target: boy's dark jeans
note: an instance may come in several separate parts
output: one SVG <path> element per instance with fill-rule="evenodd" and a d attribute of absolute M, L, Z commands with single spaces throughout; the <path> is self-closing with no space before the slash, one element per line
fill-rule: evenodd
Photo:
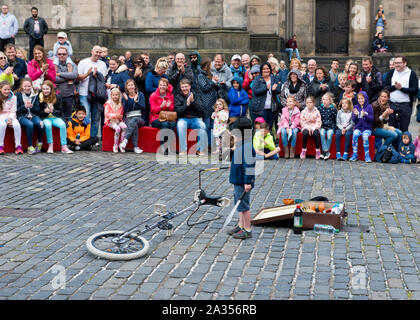
<path fill-rule="evenodd" d="M 93 145 L 97 143 L 99 139 L 95 136 L 96 137 L 92 137 L 85 141 L 80 144 L 79 146 L 81 150 L 90 150 Z M 74 142 L 67 139 L 68 143 L 68 145 L 72 147 L 76 147 L 77 146 Z"/>
<path fill-rule="evenodd" d="M 416 121 L 420 123 L 420 102 L 417 106 L 417 112 Z"/>

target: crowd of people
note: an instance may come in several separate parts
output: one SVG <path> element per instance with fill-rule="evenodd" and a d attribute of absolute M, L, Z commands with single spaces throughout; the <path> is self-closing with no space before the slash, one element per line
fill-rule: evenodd
<path fill-rule="evenodd" d="M 347 60 L 344 70 L 339 70 L 339 59 L 332 60 L 330 71 L 311 59 L 304 65 L 298 53 L 295 36 L 289 43 L 291 55 L 288 65 L 270 53 L 266 61 L 255 55 L 236 54 L 227 62 L 223 54 L 216 54 L 213 58 L 203 57 L 196 50 L 186 56 L 180 52 L 172 52 L 152 63 L 147 52 L 134 56 L 128 50 L 124 56 L 109 56 L 108 49 L 100 46 L 93 46 L 90 56 L 82 60 L 74 58 L 72 45 L 64 32 L 57 33 L 57 41 L 49 54 L 43 46 L 43 36 L 48 30 L 45 20 L 39 17 L 37 8 L 32 8 L 32 17 L 26 20 L 24 28 L 30 38 L 28 59 L 24 48 L 16 48 L 12 37 L 0 30 L 0 152 L 4 153 L 4 139 L 7 126 L 13 128 L 17 153 L 22 155 L 21 130 L 25 130 L 28 142 L 28 154 L 40 153 L 44 132 L 47 138 L 49 153 L 54 152 L 52 127 L 59 127 L 61 150 L 64 154 L 80 150 L 91 150 L 101 137 L 101 128 L 108 127 L 114 130 L 113 152 L 124 152 L 131 138 L 135 153 L 143 153 L 138 144 L 138 128 L 145 126 L 176 131 L 179 139 L 179 156 L 187 156 L 187 129 L 198 130 L 197 156 L 206 155 L 209 147 L 220 153 L 231 148 L 229 125 L 242 117 L 251 118 L 256 132 L 253 141 L 258 157 L 266 159 L 278 159 L 279 150 L 283 149 L 285 158 L 294 157 L 298 131 L 303 134 L 303 149 L 299 157 L 306 158 L 307 140 L 314 137 L 316 148 L 316 159 L 329 159 L 334 133 L 338 147 L 342 136 L 346 137 L 343 153 L 337 148 L 337 160 L 357 160 L 358 138 L 362 136 L 366 162 L 372 161 L 369 155 L 369 136 L 375 135 L 375 148 L 380 162 L 392 150 L 400 162 L 419 162 L 419 136 L 414 143 L 408 130 L 413 106 L 419 92 L 419 83 L 416 73 L 407 66 L 407 59 L 402 56 L 394 57 L 387 73 L 383 74 L 376 69 L 370 56 L 363 58 L 360 65 L 355 61 Z M 8 6 L 2 6 L 2 16 L 8 16 Z M 162 152 L 169 153 L 173 141 L 169 141 L 168 148 Z M 349 148 L 353 147 L 353 155 L 349 157 Z M 32 142 L 36 132 L 37 142 Z M 294 52 L 298 58 L 291 58 Z"/>

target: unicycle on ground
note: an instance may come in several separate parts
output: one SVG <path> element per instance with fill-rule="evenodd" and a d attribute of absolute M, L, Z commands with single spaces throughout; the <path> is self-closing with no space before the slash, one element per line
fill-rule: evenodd
<path fill-rule="evenodd" d="M 167 231 L 168 236 L 172 234 L 174 227 L 169 221 L 188 212 L 192 212 L 187 220 L 188 226 L 192 226 L 206 222 L 212 221 L 220 217 L 190 224 L 189 220 L 200 207 L 207 205 L 221 207 L 221 208 L 228 207 L 230 203 L 230 199 L 220 196 L 207 196 L 206 192 L 201 189 L 201 172 L 215 171 L 229 168 L 212 168 L 199 171 L 199 190 L 195 191 L 193 203 L 187 207 L 177 212 L 167 211 L 165 205 L 155 205 L 154 212 L 155 214 L 150 218 L 136 226 L 126 231 L 115 230 L 109 231 L 103 231 L 95 234 L 89 237 L 86 242 L 86 246 L 89 252 L 98 257 L 110 260 L 130 260 L 139 258 L 147 254 L 150 247 L 149 242 L 142 235 L 147 232 L 156 228 Z"/>

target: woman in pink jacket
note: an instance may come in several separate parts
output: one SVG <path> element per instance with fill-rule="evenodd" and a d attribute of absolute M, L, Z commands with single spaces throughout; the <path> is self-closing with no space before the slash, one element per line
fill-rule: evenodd
<path fill-rule="evenodd" d="M 300 119 L 300 123 L 303 137 L 302 140 L 302 151 L 300 157 L 302 159 L 306 159 L 307 143 L 309 136 L 313 136 L 315 141 L 316 151 L 316 159 L 320 159 L 321 152 L 320 149 L 321 145 L 320 130 L 322 124 L 320 112 L 318 110 L 315 106 L 315 98 L 312 96 L 308 96 L 306 99 L 306 105 L 305 109 L 301 112 Z"/>
<path fill-rule="evenodd" d="M 7 127 L 13 128 L 15 141 L 16 154 L 23 154 L 21 143 L 21 127 L 16 115 L 17 107 L 17 99 L 15 95 L 11 92 L 11 86 L 9 82 L 5 81 L 0 83 L 0 154 L 4 154 L 4 141 Z"/>
<path fill-rule="evenodd" d="M 42 83 L 46 80 L 50 80 L 54 85 L 56 80 L 56 73 L 54 65 L 52 61 L 47 58 L 45 51 L 43 47 L 39 45 L 34 47 L 34 59 L 29 62 L 27 68 L 29 77 L 33 80 L 33 86 L 35 90 L 40 91 Z"/>
<path fill-rule="evenodd" d="M 278 129 L 277 134 L 282 140 L 284 151 L 284 158 L 295 158 L 295 151 L 297 136 L 298 132 L 300 128 L 300 111 L 298 105 L 298 103 L 293 95 L 289 95 L 286 101 L 286 106 L 282 110 L 282 114 L 280 122 L 278 124 Z M 291 140 L 290 147 L 288 146 L 289 140 Z"/>

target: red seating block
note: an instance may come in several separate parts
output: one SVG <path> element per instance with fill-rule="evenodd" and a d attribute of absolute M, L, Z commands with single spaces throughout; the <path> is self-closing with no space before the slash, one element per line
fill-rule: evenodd
<path fill-rule="evenodd" d="M 138 129 L 139 130 L 138 137 L 138 144 L 139 148 L 148 153 L 156 153 L 160 146 L 160 139 L 159 135 L 160 129 L 145 126 Z M 102 151 L 106 151 L 110 152 L 113 150 L 114 138 L 114 130 L 107 126 L 102 127 Z M 196 144 L 197 135 L 196 130 L 187 130 L 188 138 L 187 144 L 189 153 L 195 153 L 196 148 L 195 144 Z M 179 142 L 178 137 L 175 130 L 174 135 L 175 133 L 176 138 L 176 146 L 173 146 L 173 150 L 178 150 L 179 146 Z M 133 146 L 131 138 L 129 139 L 126 149 L 129 150 L 133 150 Z"/>
<path fill-rule="evenodd" d="M 15 146 L 14 133 L 13 129 L 8 127 L 6 130 L 6 133 L 4 143 L 4 149 L 6 153 L 11 153 L 15 152 Z M 53 137 L 54 151 L 61 151 L 60 137 L 60 133 L 59 128 L 53 127 Z M 25 128 L 22 127 L 21 141 L 22 147 L 25 151 L 28 147 L 27 139 L 26 132 Z M 42 150 L 48 150 L 48 145 L 45 133 L 44 133 Z M 33 146 L 36 146 L 37 137 L 35 131 L 34 133 L 33 142 Z"/>
<path fill-rule="evenodd" d="M 372 160 L 375 158 L 375 136 L 371 135 L 369 138 L 369 153 Z M 307 155 L 315 156 L 315 143 L 312 137 L 308 139 L 307 148 Z M 302 149 L 302 137 L 303 137 L 301 132 L 299 132 L 297 138 L 296 147 L 295 151 L 297 158 L 300 154 Z M 358 146 L 358 159 L 364 161 L 365 157 L 362 138 L 360 136 Z M 330 149 L 330 159 L 336 159 L 336 152 L 335 135 L 333 135 L 332 143 Z M 344 152 L 345 140 L 345 136 L 341 136 L 340 151 L 342 155 Z M 279 154 L 282 157 L 284 157 L 284 152 L 282 142 L 280 138 L 279 146 L 282 149 Z M 350 144 L 349 153 L 349 159 L 353 153 L 352 147 Z"/>

